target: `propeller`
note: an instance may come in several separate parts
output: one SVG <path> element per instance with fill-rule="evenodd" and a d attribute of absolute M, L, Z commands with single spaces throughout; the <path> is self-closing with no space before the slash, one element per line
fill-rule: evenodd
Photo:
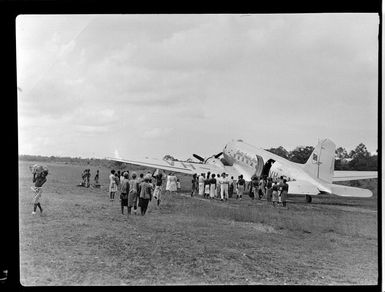
<path fill-rule="evenodd" d="M 202 162 L 205 162 L 206 159 L 196 154 L 193 154 L 193 156 L 197 159 Z M 214 157 L 217 159 L 218 158 L 224 153 L 222 152 L 219 153 L 213 156 Z"/>
<path fill-rule="evenodd" d="M 214 156 L 215 158 L 219 158 L 223 153 L 224 152 L 221 152 L 219 153 Z"/>
<path fill-rule="evenodd" d="M 206 160 L 200 156 L 196 154 L 193 154 L 194 157 L 200 161 L 203 162 Z"/>

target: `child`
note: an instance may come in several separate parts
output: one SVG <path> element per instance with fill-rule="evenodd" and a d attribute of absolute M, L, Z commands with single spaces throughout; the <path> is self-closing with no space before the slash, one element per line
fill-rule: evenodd
<path fill-rule="evenodd" d="M 36 184 L 32 187 L 31 188 L 35 195 L 33 199 L 34 204 L 34 208 L 32 214 L 33 215 L 37 214 L 36 213 L 36 209 L 38 206 L 42 214 L 43 210 L 39 201 L 41 197 L 42 193 L 42 188 L 43 184 L 47 181 L 46 177 L 48 174 L 48 169 L 38 165 L 34 165 L 31 170 L 32 170 L 33 174 L 33 182 Z"/>

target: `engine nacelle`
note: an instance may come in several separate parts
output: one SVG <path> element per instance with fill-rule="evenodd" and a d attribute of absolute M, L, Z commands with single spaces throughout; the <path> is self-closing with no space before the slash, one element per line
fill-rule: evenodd
<path fill-rule="evenodd" d="M 224 168 L 224 164 L 222 163 L 220 159 L 212 157 L 211 157 L 207 159 L 206 162 L 208 164 L 215 165 L 221 168 Z"/>

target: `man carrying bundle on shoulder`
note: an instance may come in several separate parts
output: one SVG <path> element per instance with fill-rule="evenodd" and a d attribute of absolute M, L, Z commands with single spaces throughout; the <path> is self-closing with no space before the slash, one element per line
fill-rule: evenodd
<path fill-rule="evenodd" d="M 34 214 L 35 216 L 37 207 L 39 207 L 41 214 L 43 210 L 39 201 L 41 197 L 42 193 L 42 187 L 47 180 L 46 176 L 48 175 L 48 168 L 40 165 L 34 164 L 30 169 L 33 175 L 33 180 L 34 186 L 30 187 L 34 193 L 33 204 L 34 202 L 34 208 L 32 214 L 33 216 Z"/>

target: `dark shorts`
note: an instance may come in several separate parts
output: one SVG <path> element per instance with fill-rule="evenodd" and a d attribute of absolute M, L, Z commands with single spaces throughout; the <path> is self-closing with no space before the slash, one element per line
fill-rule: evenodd
<path fill-rule="evenodd" d="M 147 208 L 149 201 L 149 199 L 139 198 L 139 207 L 143 208 Z"/>
<path fill-rule="evenodd" d="M 121 202 L 121 206 L 128 206 L 128 195 L 123 193 L 120 195 Z"/>

